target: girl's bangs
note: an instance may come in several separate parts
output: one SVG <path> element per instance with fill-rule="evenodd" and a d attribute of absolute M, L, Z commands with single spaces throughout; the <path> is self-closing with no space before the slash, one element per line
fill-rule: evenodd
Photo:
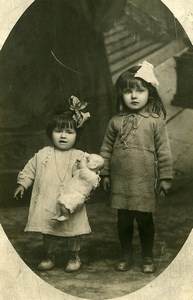
<path fill-rule="evenodd" d="M 76 128 L 75 123 L 73 119 L 60 119 L 56 121 L 56 128 L 61 129 L 72 129 L 76 130 Z"/>
<path fill-rule="evenodd" d="M 131 89 L 136 88 L 140 89 L 144 87 L 146 87 L 145 82 L 142 82 L 144 81 L 138 78 L 132 78 L 128 80 L 123 82 L 123 86 L 122 89 Z"/>

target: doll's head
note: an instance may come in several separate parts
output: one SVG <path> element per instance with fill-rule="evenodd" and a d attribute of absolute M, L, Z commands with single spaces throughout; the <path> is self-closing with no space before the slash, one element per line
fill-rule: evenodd
<path fill-rule="evenodd" d="M 85 153 L 84 157 L 81 161 L 79 165 L 79 168 L 85 168 L 85 167 L 91 170 L 92 171 L 97 172 L 101 170 L 104 166 L 104 159 L 99 155 L 95 154 L 91 154 Z"/>
<path fill-rule="evenodd" d="M 103 157 L 99 156 L 101 155 L 94 154 L 90 154 L 87 158 L 87 166 L 90 170 L 99 171 L 104 167 L 104 161 Z"/>
<path fill-rule="evenodd" d="M 154 74 L 153 70 L 153 66 L 149 63 L 145 61 L 141 64 L 130 68 L 121 74 L 117 80 L 115 84 L 115 97 L 117 102 L 116 109 L 118 113 L 122 113 L 139 110 L 145 108 L 146 111 L 157 113 L 159 115 L 163 114 L 166 118 L 166 112 L 161 99 L 158 93 L 157 89 L 159 84 Z M 137 104 L 141 103 L 141 105 Z"/>
<path fill-rule="evenodd" d="M 76 141 L 77 133 L 78 129 L 77 129 L 75 121 L 73 118 L 73 114 L 70 112 L 62 112 L 54 115 L 51 120 L 48 124 L 46 129 L 47 135 L 55 147 L 59 149 L 60 150 L 67 150 L 73 147 Z"/>

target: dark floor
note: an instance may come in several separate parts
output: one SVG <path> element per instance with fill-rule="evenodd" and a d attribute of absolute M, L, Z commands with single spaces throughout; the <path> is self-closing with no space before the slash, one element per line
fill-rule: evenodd
<path fill-rule="evenodd" d="M 1 179 L 1 186 L 5 190 L 1 192 L 1 206 L 0 213 L 1 223 L 10 241 L 18 253 L 25 262 L 38 276 L 58 289 L 72 295 L 84 298 L 93 299 L 103 299 L 119 297 L 130 293 L 139 289 L 150 282 L 162 272 L 170 263 L 178 253 L 186 240 L 193 226 L 193 204 L 192 200 L 193 192 L 192 178 L 188 177 L 184 178 L 180 178 L 174 182 L 174 187 L 169 196 L 158 200 L 158 208 L 155 216 L 156 232 L 154 251 L 157 270 L 155 274 L 143 274 L 140 267 L 141 261 L 139 240 L 137 230 L 136 231 L 134 242 L 135 254 L 135 264 L 130 271 L 123 273 L 115 272 L 114 265 L 119 253 L 119 246 L 116 228 L 116 211 L 112 210 L 106 201 L 97 201 L 97 199 L 87 205 L 89 218 L 92 229 L 92 233 L 85 241 L 80 255 L 82 262 L 81 270 L 72 274 L 68 274 L 64 272 L 64 267 L 69 254 L 65 250 L 65 244 L 59 243 L 58 254 L 57 267 L 49 272 L 39 272 L 36 268 L 43 254 L 41 239 L 41 235 L 32 233 L 24 233 L 23 230 L 27 220 L 28 202 L 27 196 L 21 203 L 17 202 L 11 198 L 11 194 L 14 180 L 13 176 L 8 181 Z"/>

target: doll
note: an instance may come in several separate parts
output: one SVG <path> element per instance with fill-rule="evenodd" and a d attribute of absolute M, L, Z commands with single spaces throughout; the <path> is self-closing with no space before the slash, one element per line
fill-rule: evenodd
<path fill-rule="evenodd" d="M 86 153 L 81 161 L 77 161 L 74 167 L 75 171 L 73 176 L 68 182 L 62 189 L 57 203 L 58 215 L 54 216 L 51 220 L 63 221 L 68 220 L 70 214 L 75 212 L 79 208 L 83 205 L 90 195 L 92 190 L 93 190 L 99 186 L 100 179 L 99 174 L 104 165 L 104 159 L 100 156 L 96 154 L 90 154 Z"/>

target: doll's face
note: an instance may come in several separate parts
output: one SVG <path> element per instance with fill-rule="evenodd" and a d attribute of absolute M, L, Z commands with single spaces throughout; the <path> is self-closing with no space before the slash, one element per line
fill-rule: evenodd
<path fill-rule="evenodd" d="M 97 170 L 97 171 L 101 169 L 102 169 L 103 165 L 103 158 L 95 154 L 90 154 L 86 159 L 86 164 L 87 168 L 89 168 L 91 170 Z"/>
<path fill-rule="evenodd" d="M 86 164 L 87 168 L 91 169 L 91 170 L 96 168 L 98 164 L 96 158 L 94 156 L 90 155 L 87 157 L 86 158 Z"/>
<path fill-rule="evenodd" d="M 87 168 L 94 171 L 98 171 L 102 169 L 104 165 L 104 159 L 100 156 L 96 154 L 86 154 L 86 152 L 84 156 L 81 160 L 78 165 L 79 168 Z"/>
<path fill-rule="evenodd" d="M 56 148 L 62 151 L 68 150 L 69 149 L 73 147 L 75 143 L 76 139 L 76 132 L 74 129 L 70 128 L 66 128 L 62 129 L 54 128 L 53 132 L 52 133 L 52 140 Z"/>

